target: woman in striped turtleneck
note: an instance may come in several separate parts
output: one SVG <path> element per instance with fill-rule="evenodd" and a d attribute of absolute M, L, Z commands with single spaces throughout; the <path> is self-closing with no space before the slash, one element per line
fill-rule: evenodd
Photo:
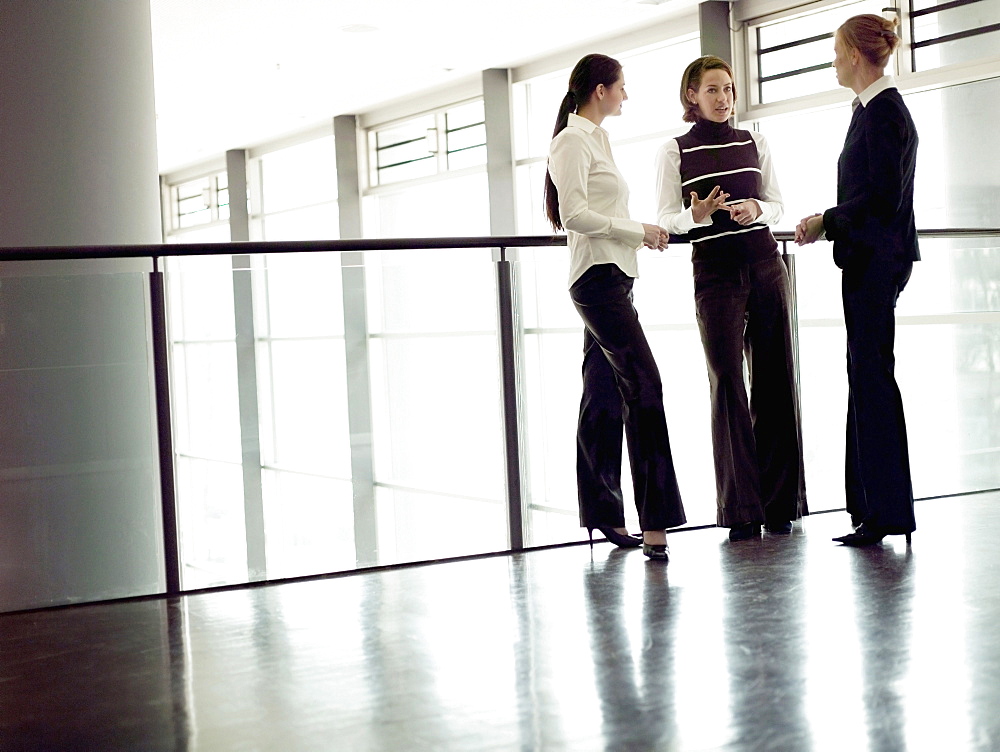
<path fill-rule="evenodd" d="M 731 66 L 716 56 L 704 56 L 691 63 L 683 74 L 680 92 L 685 121 L 695 124 L 687 133 L 664 143 L 656 157 L 658 222 L 672 234 L 686 235 L 691 243 L 697 318 L 710 378 L 712 429 L 717 492 L 717 525 L 729 528 L 730 541 L 759 537 L 762 524 L 770 533 L 790 534 L 793 521 L 806 512 L 797 394 L 795 386 L 787 271 L 769 227 L 781 219 L 783 206 L 766 141 L 760 133 L 734 129 L 729 122 L 737 96 Z M 750 383 L 749 399 L 744 380 L 744 356 Z"/>

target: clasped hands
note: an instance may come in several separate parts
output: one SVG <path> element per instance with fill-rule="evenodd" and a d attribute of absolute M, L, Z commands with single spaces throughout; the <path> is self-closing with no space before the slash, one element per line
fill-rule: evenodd
<path fill-rule="evenodd" d="M 814 214 L 802 219 L 796 227 L 794 237 L 796 244 L 801 245 L 811 244 L 825 235 L 825 231 L 822 214 Z"/>
<path fill-rule="evenodd" d="M 657 225 L 643 223 L 644 234 L 643 245 L 649 248 L 656 249 L 662 251 L 668 247 L 669 241 L 669 234 L 665 229 Z"/>

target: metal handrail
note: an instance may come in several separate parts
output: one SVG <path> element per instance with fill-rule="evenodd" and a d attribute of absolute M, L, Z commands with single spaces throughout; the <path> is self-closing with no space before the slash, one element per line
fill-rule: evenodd
<path fill-rule="evenodd" d="M 0 261 L 145 258 L 217 255 L 240 255 L 260 253 L 346 252 L 355 251 L 424 250 L 456 248 L 473 248 L 565 246 L 566 235 L 545 236 L 483 236 L 461 237 L 316 240 L 302 241 L 253 241 L 144 245 L 73 246 L 0 248 Z"/>
<path fill-rule="evenodd" d="M 488 236 L 409 238 L 316 240 L 300 241 L 253 241 L 169 244 L 104 245 L 0 248 L 0 261 L 145 258 L 244 254 L 408 250 L 425 250 L 455 248 L 498 248 L 566 246 L 566 235 Z M 919 238 L 1000 237 L 1000 228 L 952 228 L 918 230 Z M 774 237 L 780 242 L 789 242 L 795 239 L 792 231 L 773 231 Z M 671 243 L 686 243 L 681 236 L 671 236 Z"/>

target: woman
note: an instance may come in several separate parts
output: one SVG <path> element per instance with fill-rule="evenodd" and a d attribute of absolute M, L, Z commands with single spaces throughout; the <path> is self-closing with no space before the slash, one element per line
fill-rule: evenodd
<path fill-rule="evenodd" d="M 914 175 L 918 139 L 914 124 L 891 75 L 883 73 L 887 63 L 900 41 L 894 31 L 895 23 L 876 15 L 858 15 L 847 20 L 835 34 L 834 65 L 839 83 L 857 93 L 855 110 L 838 163 L 837 206 L 802 220 L 796 228 L 796 241 L 802 246 L 823 237 L 833 242 L 833 259 L 842 272 L 842 294 L 847 337 L 847 366 L 849 389 L 846 452 L 846 501 L 855 531 L 833 539 L 848 546 L 868 546 L 879 542 L 887 535 L 904 533 L 908 544 L 915 524 L 906 430 L 901 396 L 894 375 L 894 308 L 919 255 L 913 208 Z"/>
<path fill-rule="evenodd" d="M 570 257 L 569 294 L 584 323 L 583 393 L 577 433 L 577 475 L 581 525 L 591 534 L 595 528 L 620 547 L 642 547 L 645 556 L 665 561 L 670 559 L 664 530 L 686 522 L 671 456 L 659 372 L 632 302 L 632 288 L 637 272 L 637 250 L 642 245 L 663 250 L 669 239 L 663 228 L 631 220 L 628 215 L 628 189 L 613 160 L 607 134 L 600 126 L 606 117 L 620 115 L 623 102 L 627 99 L 621 65 L 614 59 L 593 53 L 582 58 L 571 73 L 568 91 L 561 104 L 549 152 L 545 191 L 546 214 L 554 229 L 566 229 Z M 629 535 L 625 527 L 622 490 L 620 485 L 622 428 L 624 424 L 642 539 Z"/>
<path fill-rule="evenodd" d="M 769 226 L 782 218 L 783 205 L 766 140 L 760 133 L 733 129 L 729 122 L 737 96 L 731 66 L 716 56 L 703 56 L 690 63 L 682 76 L 680 94 L 684 120 L 695 125 L 684 135 L 667 141 L 656 154 L 658 220 L 670 233 L 687 235 L 691 241 L 696 313 L 710 380 L 712 433 L 717 493 L 717 525 L 729 528 L 730 542 L 759 538 L 762 524 L 770 533 L 790 535 L 793 521 L 806 511 L 791 328 L 788 274 Z M 744 356 L 750 378 L 749 400 L 744 379 Z"/>

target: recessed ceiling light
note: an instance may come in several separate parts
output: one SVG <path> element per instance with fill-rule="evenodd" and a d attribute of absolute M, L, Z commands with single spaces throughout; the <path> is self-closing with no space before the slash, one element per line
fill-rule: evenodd
<path fill-rule="evenodd" d="M 340 27 L 340 31 L 348 33 L 368 33 L 378 31 L 378 28 L 374 26 L 365 24 L 351 24 Z"/>

